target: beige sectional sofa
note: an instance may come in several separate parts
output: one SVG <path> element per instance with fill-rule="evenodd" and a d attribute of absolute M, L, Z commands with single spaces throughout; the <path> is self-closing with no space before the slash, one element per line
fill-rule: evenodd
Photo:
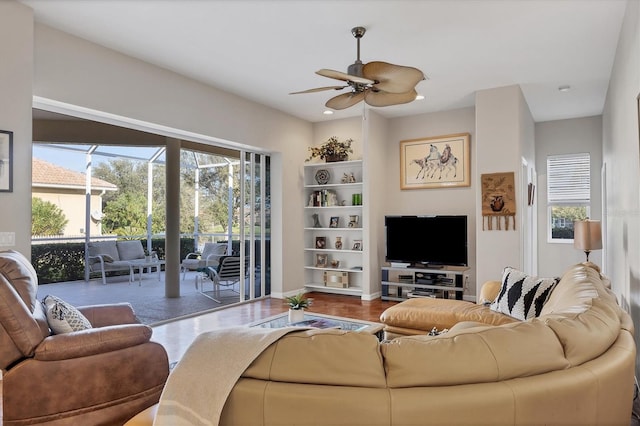
<path fill-rule="evenodd" d="M 537 318 L 498 325 L 465 322 L 455 325 L 446 333 L 435 336 L 422 335 L 402 337 L 380 343 L 375 336 L 338 330 L 310 330 L 293 332 L 281 338 L 259 355 L 236 383 L 224 404 L 220 425 L 433 425 L 454 424 L 495 425 L 518 424 L 624 424 L 629 425 L 634 388 L 634 369 L 636 350 L 630 316 L 622 310 L 596 270 L 581 264 L 572 267 L 565 273 Z M 145 424 L 154 411 L 150 410 L 129 424 Z"/>

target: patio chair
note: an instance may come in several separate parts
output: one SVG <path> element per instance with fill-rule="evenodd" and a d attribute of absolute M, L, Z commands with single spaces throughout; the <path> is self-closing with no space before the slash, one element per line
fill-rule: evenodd
<path fill-rule="evenodd" d="M 0 367 L 2 371 L 2 423 L 7 426 L 34 424 L 77 425 L 112 425 L 121 424 L 138 412 L 158 402 L 169 372 L 169 365 L 166 351 L 160 344 L 150 341 L 152 328 L 139 323 L 130 305 L 126 303 L 88 306 L 75 308 L 58 306 L 54 309 L 45 308 L 37 298 L 38 280 L 34 268 L 23 255 L 15 251 L 0 252 Z M 60 330 L 60 322 L 65 322 L 71 330 Z"/>
<path fill-rule="evenodd" d="M 237 293 L 240 292 L 235 290 L 235 285 L 241 282 L 241 265 L 239 256 L 223 256 L 218 267 L 207 267 L 205 271 L 207 278 L 213 283 L 213 288 L 212 295 L 207 294 L 203 287 L 205 279 L 197 280 L 198 289 L 202 294 L 218 303 L 223 303 L 218 299 L 220 296 L 220 287 L 226 287 Z M 245 277 L 247 274 L 247 266 L 245 263 Z"/>
<path fill-rule="evenodd" d="M 181 270 L 183 273 L 182 279 L 185 279 L 187 271 L 199 270 L 203 270 L 208 267 L 217 267 L 221 258 L 226 255 L 227 247 L 227 243 L 205 243 L 205 244 L 201 253 L 197 252 L 189 253 L 181 263 Z"/>

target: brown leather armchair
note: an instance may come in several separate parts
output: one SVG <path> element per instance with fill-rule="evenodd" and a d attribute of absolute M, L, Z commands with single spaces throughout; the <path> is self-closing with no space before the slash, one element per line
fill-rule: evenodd
<path fill-rule="evenodd" d="M 64 334 L 52 335 L 42 304 L 37 299 L 37 276 L 31 264 L 17 251 L 0 252 L 0 365 L 2 369 L 3 425 L 10 426 L 45 423 L 52 425 L 120 425 L 135 414 L 158 401 L 169 372 L 168 359 L 164 347 L 150 340 L 152 329 L 138 322 L 129 304 L 100 305 L 77 308 L 87 317 L 93 328 Z"/>

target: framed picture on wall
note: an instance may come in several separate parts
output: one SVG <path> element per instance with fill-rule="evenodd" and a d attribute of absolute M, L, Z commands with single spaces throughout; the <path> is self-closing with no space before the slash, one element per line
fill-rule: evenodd
<path fill-rule="evenodd" d="M 13 192 L 13 132 L 10 131 L 0 130 L 0 192 Z"/>
<path fill-rule="evenodd" d="M 401 189 L 419 189 L 470 186 L 470 133 L 465 133 L 442 136 L 400 141 L 400 153 Z"/>

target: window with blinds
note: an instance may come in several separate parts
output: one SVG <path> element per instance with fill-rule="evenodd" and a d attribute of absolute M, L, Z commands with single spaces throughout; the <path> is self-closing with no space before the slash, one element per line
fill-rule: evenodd
<path fill-rule="evenodd" d="M 547 157 L 547 201 L 549 210 L 548 235 L 549 242 L 573 242 L 573 223 L 577 220 L 582 220 L 588 217 L 590 205 L 590 153 L 585 153 L 551 156 Z"/>

